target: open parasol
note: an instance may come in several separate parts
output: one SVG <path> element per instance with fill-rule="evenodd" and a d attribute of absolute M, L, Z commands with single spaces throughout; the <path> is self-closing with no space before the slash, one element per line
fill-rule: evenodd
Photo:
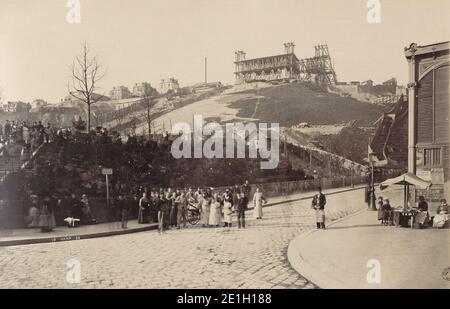
<path fill-rule="evenodd" d="M 431 182 L 422 179 L 414 174 L 410 173 L 406 173 L 397 177 L 386 180 L 380 184 L 380 189 L 383 190 L 388 187 L 392 185 L 404 185 L 404 208 L 406 211 L 408 201 L 409 191 L 409 186 L 412 185 L 419 189 L 426 189 L 431 186 Z"/>

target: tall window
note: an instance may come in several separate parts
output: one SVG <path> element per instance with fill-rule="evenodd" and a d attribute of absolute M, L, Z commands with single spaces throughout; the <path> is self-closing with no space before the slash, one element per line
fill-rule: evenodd
<path fill-rule="evenodd" d="M 424 166 L 440 166 L 441 164 L 441 149 L 439 148 L 427 148 L 429 149 L 424 149 Z"/>

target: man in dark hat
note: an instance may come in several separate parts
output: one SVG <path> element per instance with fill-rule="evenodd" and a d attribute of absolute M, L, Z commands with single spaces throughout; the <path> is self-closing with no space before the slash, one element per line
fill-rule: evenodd
<path fill-rule="evenodd" d="M 237 208 L 237 214 L 238 224 L 238 228 L 245 228 L 245 211 L 247 210 L 248 204 L 248 199 L 245 195 L 244 193 L 239 193 L 239 198 Z"/>
<path fill-rule="evenodd" d="M 245 180 L 245 182 L 242 186 L 241 192 L 244 193 L 247 198 L 248 199 L 249 199 L 251 190 L 251 187 L 248 180 Z"/>
<path fill-rule="evenodd" d="M 234 207 L 238 207 L 237 206 L 239 202 L 239 196 L 241 192 L 241 190 L 238 184 L 235 184 L 234 188 L 232 188 L 233 205 Z"/>

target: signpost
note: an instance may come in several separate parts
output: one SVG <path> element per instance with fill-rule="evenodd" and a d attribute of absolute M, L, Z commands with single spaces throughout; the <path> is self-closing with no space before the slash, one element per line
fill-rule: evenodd
<path fill-rule="evenodd" d="M 108 176 L 113 174 L 113 169 L 111 168 L 102 168 L 102 174 L 105 175 L 106 181 L 106 193 L 107 205 L 109 208 L 109 178 Z"/>

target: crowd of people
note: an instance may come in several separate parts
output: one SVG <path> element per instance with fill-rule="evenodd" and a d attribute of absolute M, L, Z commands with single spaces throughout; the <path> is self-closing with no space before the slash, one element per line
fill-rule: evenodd
<path fill-rule="evenodd" d="M 191 188 L 177 189 L 168 188 L 159 190 L 143 191 L 138 203 L 138 223 L 146 223 L 151 222 L 158 223 L 158 229 L 160 233 L 169 228 L 178 229 L 186 227 L 190 210 L 200 216 L 200 221 L 203 227 L 232 227 L 233 221 L 233 214 L 237 214 L 237 224 L 238 228 L 245 228 L 245 212 L 248 206 L 250 197 L 251 187 L 247 180 L 242 186 L 236 185 L 234 187 L 226 188 L 222 193 L 212 188 L 198 188 L 196 191 Z M 262 219 L 262 205 L 267 202 L 259 188 L 256 188 L 252 200 L 254 207 L 254 219 Z M 125 219 L 128 209 L 123 213 L 122 220 L 122 227 L 126 227 Z M 118 196 L 119 201 L 124 200 L 123 196 Z M 121 206 L 122 212 L 125 207 Z"/>
<path fill-rule="evenodd" d="M 237 228 L 245 228 L 245 212 L 248 208 L 252 188 L 247 180 L 243 185 L 237 185 L 220 191 L 210 187 L 196 189 L 188 188 L 179 189 L 166 188 L 147 190 L 146 188 L 140 187 L 135 194 L 127 194 L 120 186 L 111 201 L 112 221 L 120 221 L 122 229 L 128 228 L 128 219 L 133 216 L 137 208 L 137 220 L 138 224 L 153 223 L 158 223 L 158 232 L 162 233 L 169 229 L 178 229 L 185 228 L 190 217 L 190 210 L 203 227 L 233 227 L 233 214 L 237 215 Z M 81 225 L 93 224 L 98 223 L 93 217 L 88 197 L 84 193 L 79 200 L 73 192 L 69 199 L 59 199 L 47 193 L 40 203 L 37 196 L 33 195 L 26 220 L 28 228 L 40 228 L 42 232 L 51 232 L 56 225 L 55 214 L 60 205 L 64 202 L 69 210 L 64 220 L 69 228 Z M 258 220 L 263 218 L 262 206 L 267 200 L 257 186 L 251 200 L 253 205 L 253 217 Z"/>
<path fill-rule="evenodd" d="M 12 121 L 6 120 L 5 124 L 0 126 L 0 156 L 2 156 L 5 162 L 9 162 L 14 153 L 10 153 L 12 145 L 20 146 L 20 153 L 21 159 L 25 161 L 29 159 L 30 154 L 40 145 L 45 142 L 50 142 L 56 134 L 55 128 L 49 123 L 45 127 L 40 120 L 30 123 L 27 121 Z"/>
<path fill-rule="evenodd" d="M 30 200 L 30 206 L 26 218 L 27 228 L 40 228 L 42 232 L 51 232 L 56 226 L 57 221 L 55 217 L 62 203 L 66 203 L 70 205 L 69 216 L 64 220 L 69 227 L 74 227 L 79 224 L 95 224 L 96 220 L 93 218 L 90 205 L 89 200 L 86 194 L 81 195 L 81 199 L 77 199 L 76 195 L 72 193 L 68 200 L 62 200 L 50 194 L 45 194 L 41 201 L 37 195 L 31 195 Z"/>

